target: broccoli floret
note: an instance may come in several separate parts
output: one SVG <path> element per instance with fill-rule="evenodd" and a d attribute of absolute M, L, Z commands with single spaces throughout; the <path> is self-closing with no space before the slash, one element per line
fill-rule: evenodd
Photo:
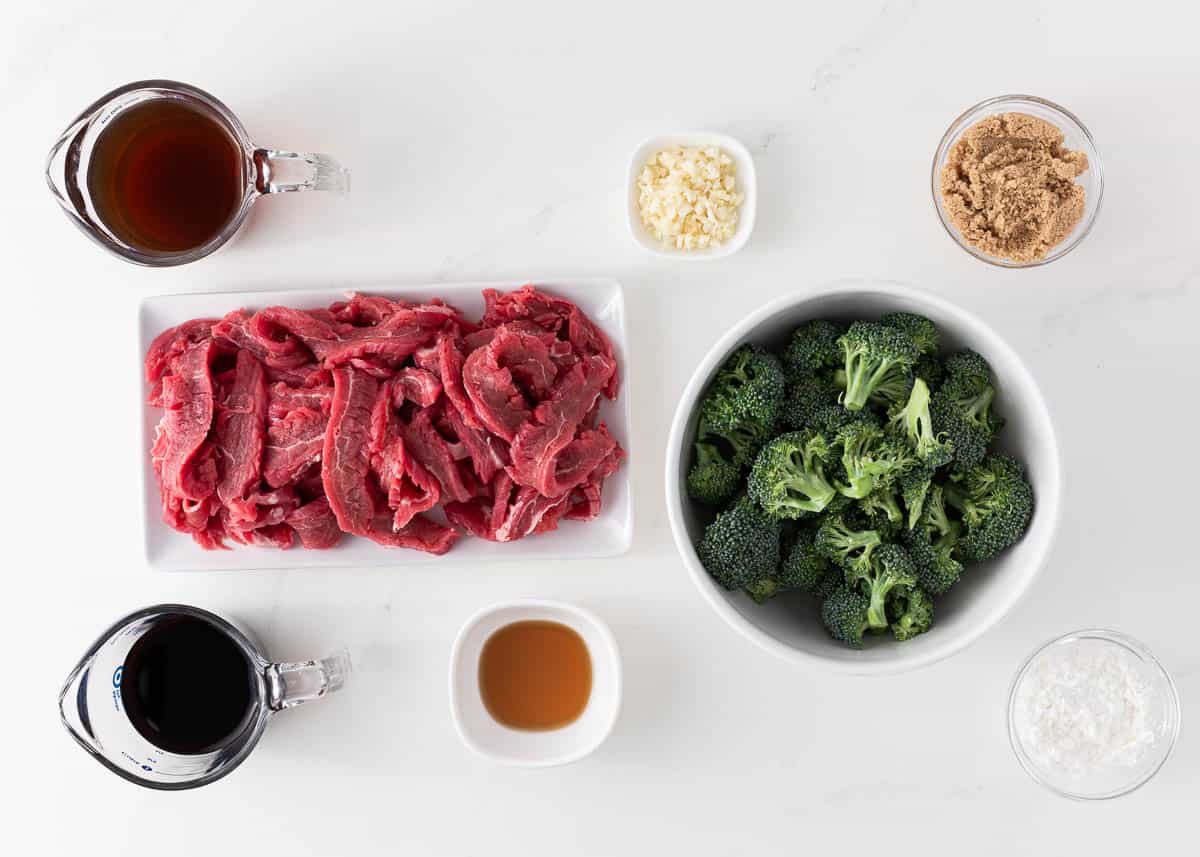
<path fill-rule="evenodd" d="M 935 389 L 941 385 L 945 377 L 945 369 L 943 364 L 936 354 L 924 354 L 917 360 L 913 370 L 915 377 L 923 379 L 931 390 Z"/>
<path fill-rule="evenodd" d="M 825 463 L 831 458 L 831 448 L 824 435 L 811 429 L 780 435 L 765 446 L 756 459 L 749 477 L 748 493 L 771 517 L 794 519 L 821 512 L 835 496 L 836 491 L 824 474 Z"/>
<path fill-rule="evenodd" d="M 749 467 L 763 446 L 774 434 L 776 430 L 774 424 L 766 424 L 753 420 L 747 420 L 729 429 L 718 431 L 702 423 L 707 437 L 720 440 L 727 444 L 730 451 L 730 461 L 739 467 Z"/>
<path fill-rule="evenodd" d="M 890 540 L 897 536 L 904 528 L 905 516 L 892 487 L 884 487 L 857 501 L 860 510 L 866 517 L 869 527 L 879 533 L 884 540 Z"/>
<path fill-rule="evenodd" d="M 790 547 L 777 574 L 777 580 L 783 587 L 799 589 L 812 593 L 818 593 L 822 581 L 830 565 L 829 561 L 817 551 L 815 544 L 816 530 L 805 526 L 798 530 L 794 541 Z"/>
<path fill-rule="evenodd" d="M 724 458 L 716 445 L 708 442 L 698 441 L 695 445 L 696 461 L 688 473 L 686 480 L 686 485 L 688 496 L 705 504 L 717 506 L 724 505 L 737 491 L 741 482 L 741 469 Z"/>
<path fill-rule="evenodd" d="M 949 357 L 945 364 L 946 378 L 931 397 L 930 410 L 933 431 L 939 436 L 945 435 L 953 446 L 955 461 L 964 468 L 980 464 L 995 433 L 1002 425 L 1002 421 L 989 412 L 995 394 L 988 365 L 982 357 L 973 351 L 964 351 Z"/>
<path fill-rule="evenodd" d="M 747 344 L 737 349 L 718 372 L 701 406 L 702 417 L 717 431 L 727 431 L 750 421 L 766 426 L 776 425 L 785 390 L 783 370 L 779 359 L 758 346 Z"/>
<path fill-rule="evenodd" d="M 905 641 L 929 630 L 934 619 L 934 605 L 929 595 L 917 586 L 894 590 L 887 606 L 890 628 L 896 641 Z"/>
<path fill-rule="evenodd" d="M 838 340 L 844 354 L 845 389 L 843 403 L 849 410 L 861 410 L 870 398 L 882 396 L 886 402 L 903 401 L 911 385 L 912 369 L 919 355 L 918 348 L 906 334 L 896 328 L 877 323 L 859 321 L 853 323 L 845 334 Z"/>
<path fill-rule="evenodd" d="M 723 587 L 730 590 L 747 587 L 756 581 L 773 576 L 780 562 L 780 523 L 767 515 L 746 497 L 742 496 L 725 511 L 718 514 L 706 529 L 697 550 L 700 561 L 711 576 Z"/>
<path fill-rule="evenodd" d="M 782 564 L 772 577 L 757 581 L 745 589 L 754 601 L 760 604 L 782 592 L 799 589 L 813 594 L 822 595 L 822 587 L 830 565 L 829 561 L 817 552 L 814 544 L 815 530 L 806 527 L 798 530 L 786 550 Z M 839 583 L 843 576 L 839 570 L 837 577 Z"/>
<path fill-rule="evenodd" d="M 823 319 L 816 319 L 800 326 L 793 333 L 783 356 L 785 372 L 790 379 L 796 380 L 829 369 L 836 368 L 842 361 L 842 352 L 838 340 L 845 328 L 837 323 Z"/>
<path fill-rule="evenodd" d="M 945 500 L 962 515 L 963 532 L 958 542 L 959 555 L 965 563 L 975 563 L 991 558 L 1018 541 L 1027 529 L 1033 512 L 1034 494 L 1026 478 L 1023 466 L 1007 456 L 993 455 L 985 459 L 980 465 L 952 474 L 952 481 L 946 485 Z"/>
<path fill-rule="evenodd" d="M 800 377 L 790 385 L 781 406 L 780 417 L 782 423 L 785 427 L 795 430 L 807 428 L 822 428 L 821 424 L 829 419 L 828 410 L 835 409 L 850 414 L 838 404 L 839 389 L 827 374 Z"/>
<path fill-rule="evenodd" d="M 847 582 L 858 587 L 869 598 L 868 621 L 871 628 L 880 630 L 889 626 L 886 612 L 887 603 L 894 590 L 899 594 L 917 586 L 916 569 L 906 551 L 897 544 L 883 544 L 873 551 L 868 562 L 847 569 Z"/>
<path fill-rule="evenodd" d="M 868 529 L 855 530 L 847 519 L 848 514 L 845 510 L 835 513 L 828 513 L 823 517 L 815 535 L 814 546 L 818 554 L 847 570 L 869 565 L 872 552 L 883 543 L 878 531 Z"/>
<path fill-rule="evenodd" d="M 934 483 L 930 487 L 917 523 L 905 536 L 905 545 L 914 564 L 919 586 L 932 595 L 941 595 L 950 589 L 961 577 L 963 566 L 958 557 L 958 542 L 961 531 L 961 522 L 951 520 L 945 511 L 943 487 Z"/>
<path fill-rule="evenodd" d="M 900 494 L 907 513 L 907 530 L 915 527 L 922 514 L 925 502 L 938 469 L 948 463 L 952 455 L 949 444 L 942 447 L 943 453 L 936 457 L 927 459 L 901 477 L 899 484 Z"/>
<path fill-rule="evenodd" d="M 913 313 L 901 312 L 895 312 L 886 314 L 880 318 L 880 323 L 887 326 L 893 327 L 905 333 L 916 346 L 920 354 L 927 355 L 937 354 L 939 338 L 939 332 L 935 324 L 927 318 Z"/>
<path fill-rule="evenodd" d="M 861 648 L 863 644 L 863 635 L 869 626 L 868 616 L 869 602 L 867 597 L 843 583 L 824 599 L 821 610 L 822 621 L 833 638 L 857 648 Z"/>
<path fill-rule="evenodd" d="M 917 377 L 913 384 L 907 401 L 903 407 L 893 407 L 889 413 L 889 428 L 904 437 L 922 460 L 934 459 L 936 467 L 949 462 L 953 456 L 953 443 L 934 433 L 930 413 L 930 391 L 925 381 Z"/>
<path fill-rule="evenodd" d="M 842 469 L 838 473 L 836 485 L 837 490 L 849 497 L 859 499 L 866 497 L 878 489 L 892 484 L 918 463 L 915 453 L 907 447 L 905 442 L 868 423 L 853 422 L 840 429 L 835 438 L 835 446 L 842 449 L 841 461 Z"/>

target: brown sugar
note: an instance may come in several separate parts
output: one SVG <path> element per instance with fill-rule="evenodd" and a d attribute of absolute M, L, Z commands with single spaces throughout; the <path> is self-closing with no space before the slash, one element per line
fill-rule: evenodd
<path fill-rule="evenodd" d="M 1070 234 L 1084 214 L 1085 190 L 1073 180 L 1089 167 L 1085 153 L 1064 149 L 1062 131 L 1045 120 L 1022 113 L 1004 113 L 985 118 L 968 128 L 953 145 L 941 173 L 942 204 L 947 216 L 968 243 L 987 254 L 1022 263 L 1041 260 Z"/>

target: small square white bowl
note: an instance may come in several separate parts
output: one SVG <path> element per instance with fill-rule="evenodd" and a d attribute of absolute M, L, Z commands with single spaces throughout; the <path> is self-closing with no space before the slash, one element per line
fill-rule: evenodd
<path fill-rule="evenodd" d="M 730 136 L 707 132 L 685 132 L 655 136 L 646 139 L 634 150 L 627 173 L 627 222 L 631 236 L 644 249 L 656 256 L 685 260 L 712 260 L 729 256 L 741 249 L 747 242 L 755 224 L 757 199 L 756 172 L 752 156 L 744 144 Z M 729 155 L 736 165 L 737 190 L 745 196 L 739 210 L 739 219 L 733 238 L 717 247 L 695 250 L 683 250 L 665 246 L 651 235 L 642 224 L 638 204 L 637 179 L 650 157 L 661 149 L 674 145 L 691 146 L 716 146 Z"/>
<path fill-rule="evenodd" d="M 488 760 L 507 765 L 526 767 L 546 767 L 567 764 L 583 758 L 598 748 L 613 730 L 620 709 L 622 690 L 622 669 L 616 641 L 606 624 L 591 612 L 565 603 L 541 600 L 523 600 L 498 604 L 484 609 L 469 619 L 460 631 L 453 646 L 450 665 L 450 706 L 456 729 L 466 746 Z M 479 661 L 485 643 L 499 629 L 519 621 L 552 621 L 568 626 L 578 633 L 585 643 L 591 660 L 592 686 L 585 710 L 573 723 L 559 729 L 544 731 L 527 731 L 512 729 L 497 722 L 486 709 L 479 687 Z"/>

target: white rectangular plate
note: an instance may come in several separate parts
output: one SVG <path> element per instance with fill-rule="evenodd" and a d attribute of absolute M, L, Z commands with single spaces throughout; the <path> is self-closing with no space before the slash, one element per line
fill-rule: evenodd
<path fill-rule="evenodd" d="M 615 402 L 603 401 L 600 416 L 630 456 L 604 486 L 602 514 L 590 522 L 562 521 L 557 531 L 502 544 L 464 536 L 445 556 L 437 557 L 411 550 L 385 548 L 364 538 L 346 536 L 337 547 L 324 551 L 300 549 L 280 550 L 235 545 L 230 551 L 204 551 L 188 535 L 174 531 L 161 521 L 159 492 L 148 452 L 161 411 L 143 404 L 141 462 L 144 484 L 145 551 L 148 563 L 153 569 L 175 571 L 366 566 L 377 567 L 429 562 L 590 558 L 613 556 L 627 552 L 632 540 L 633 517 L 629 470 L 631 465 L 629 396 L 623 391 Z M 482 291 L 488 287 L 504 291 L 516 290 L 527 281 L 445 284 L 419 286 L 183 294 L 152 297 L 142 301 L 139 314 L 140 356 L 159 332 L 193 318 L 221 316 L 240 307 L 255 309 L 277 304 L 303 308 L 324 307 L 354 291 L 416 301 L 439 297 L 462 311 L 470 319 L 478 319 L 483 313 Z M 622 287 L 613 279 L 573 279 L 533 282 L 536 287 L 574 302 L 609 336 L 614 348 L 624 389 L 629 370 Z"/>

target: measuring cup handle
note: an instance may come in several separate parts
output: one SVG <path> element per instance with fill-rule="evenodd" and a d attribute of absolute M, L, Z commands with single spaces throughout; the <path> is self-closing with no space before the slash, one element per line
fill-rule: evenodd
<path fill-rule="evenodd" d="M 254 153 L 254 161 L 257 172 L 256 189 L 263 194 L 316 190 L 332 191 L 344 194 L 350 191 L 350 172 L 329 155 L 264 149 L 257 149 Z"/>
<path fill-rule="evenodd" d="M 320 698 L 341 688 L 352 668 L 348 650 L 342 650 L 324 659 L 298 662 L 270 664 L 265 671 L 269 707 L 276 711 L 288 708 Z"/>

